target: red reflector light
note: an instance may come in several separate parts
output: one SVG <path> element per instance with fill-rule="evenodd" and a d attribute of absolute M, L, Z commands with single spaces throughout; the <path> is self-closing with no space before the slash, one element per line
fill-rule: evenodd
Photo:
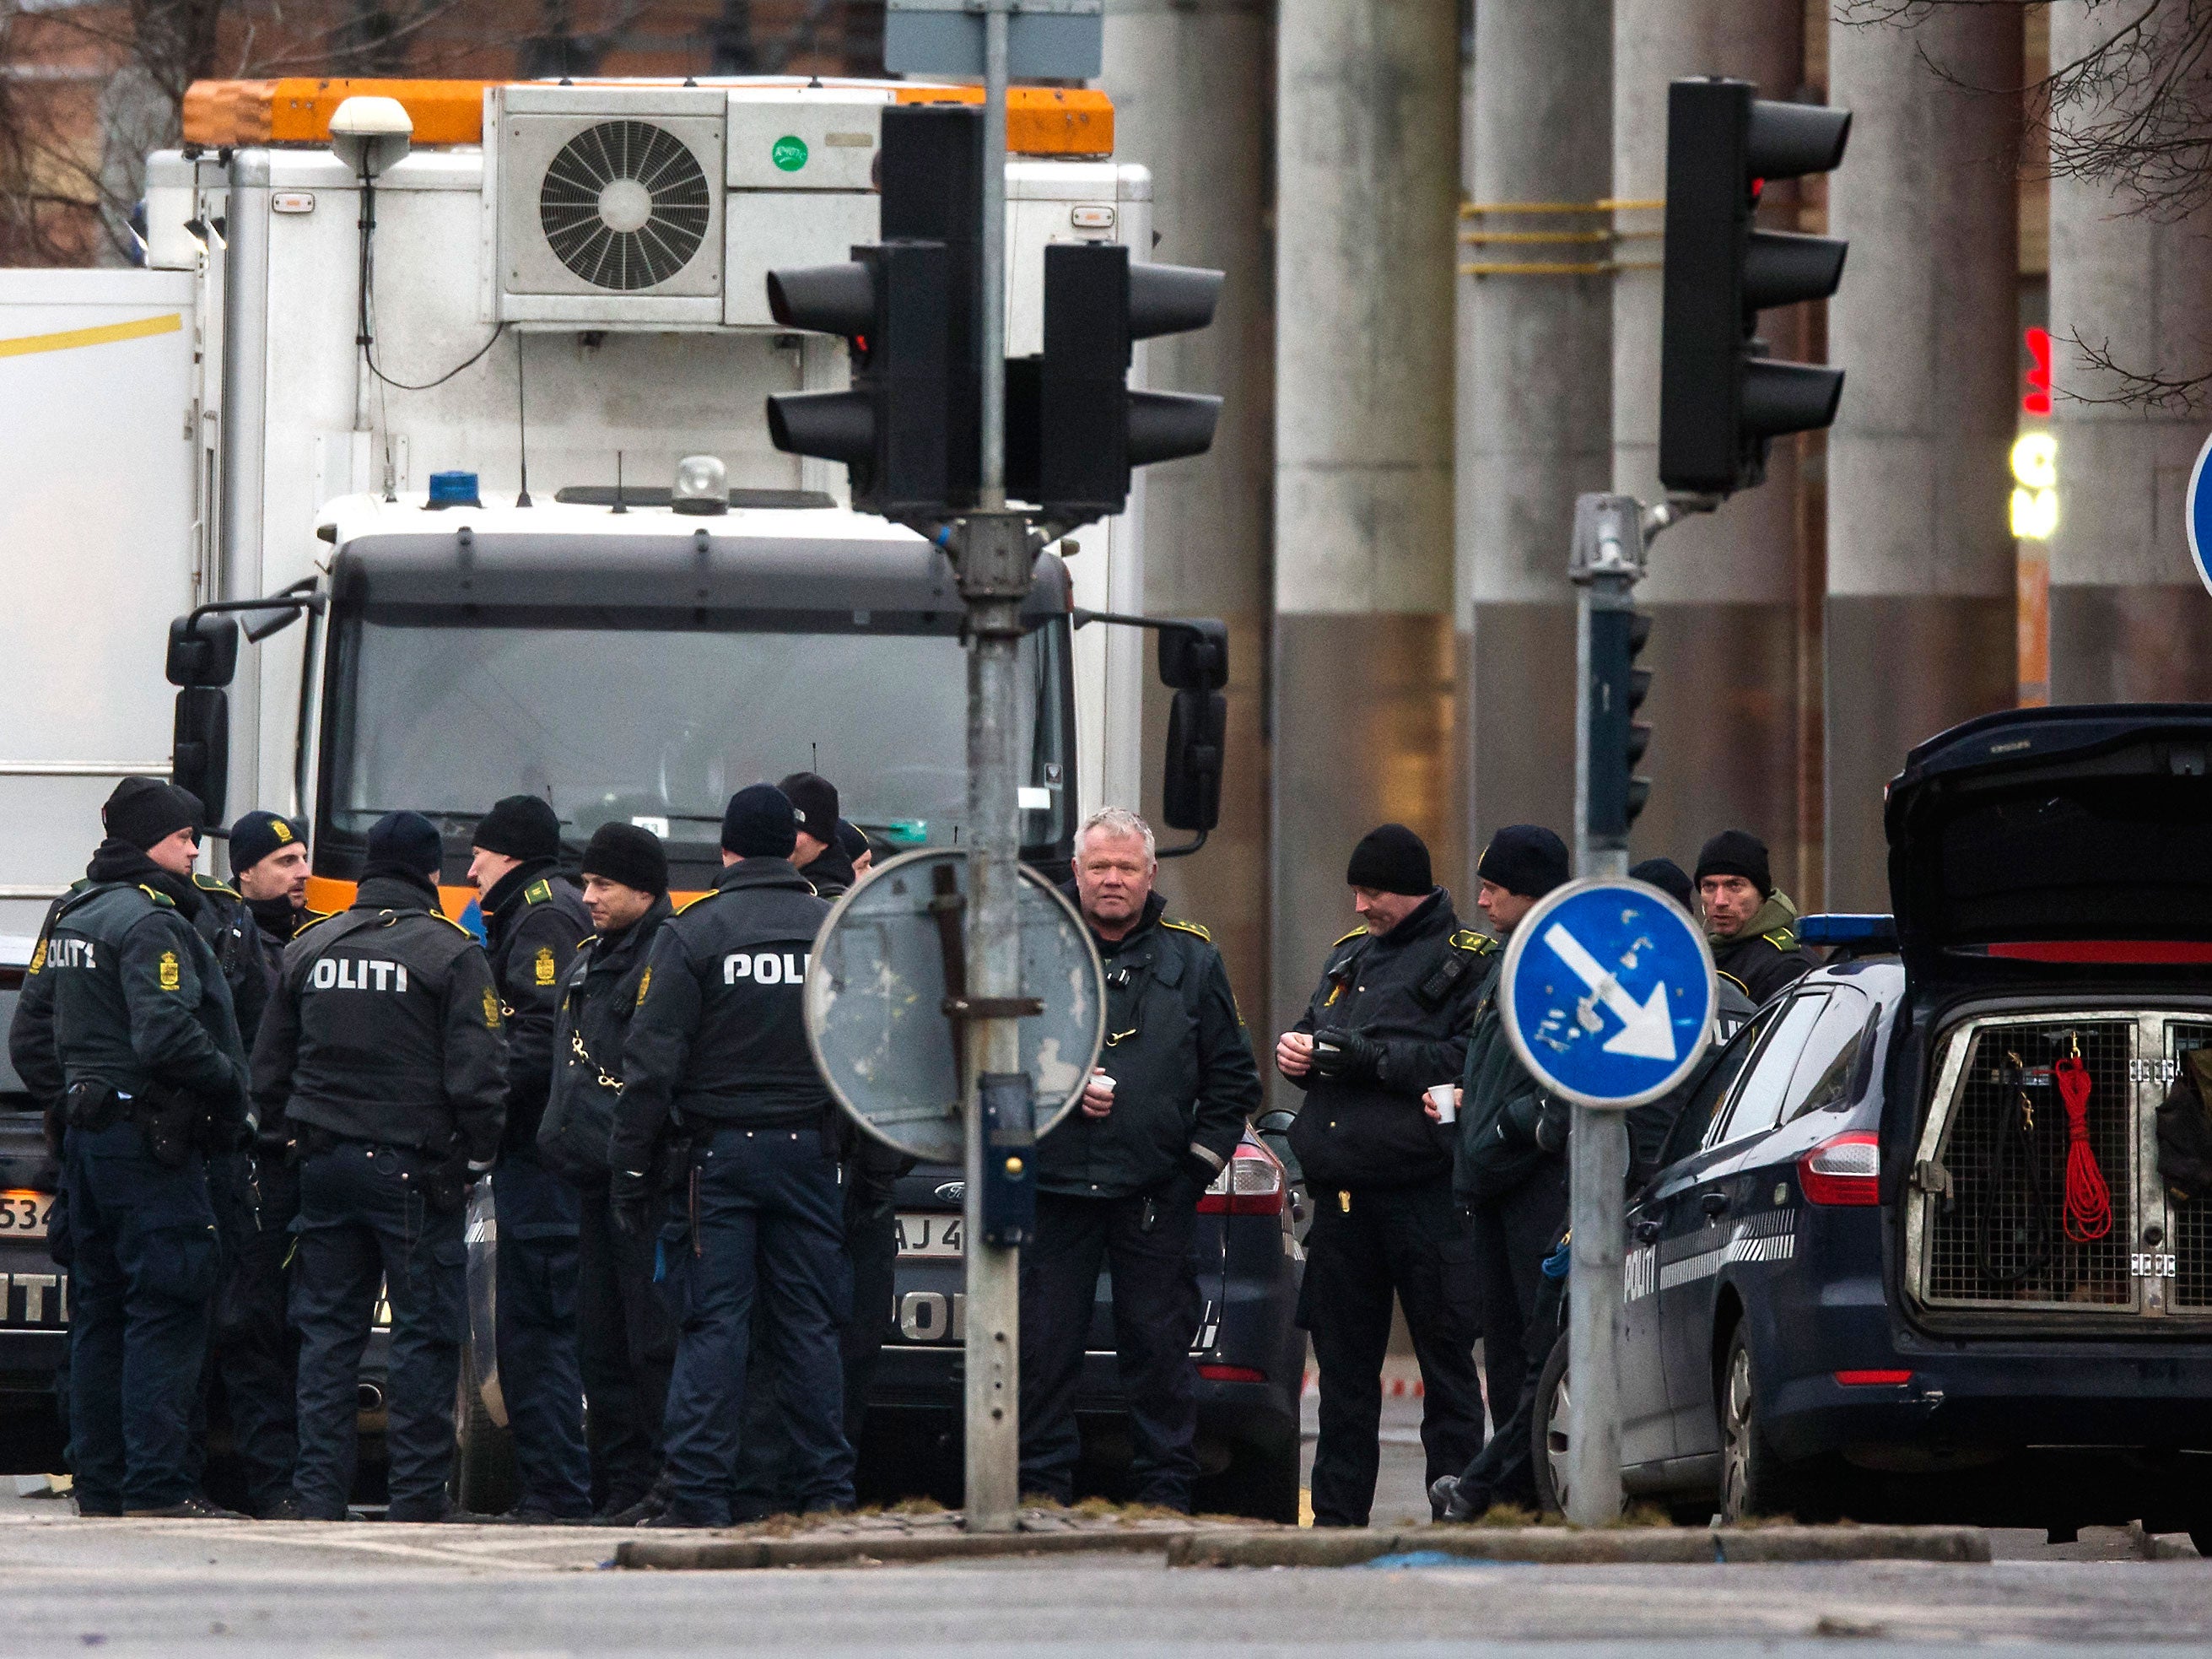
<path fill-rule="evenodd" d="M 1249 1139 L 1237 1146 L 1229 1164 L 1206 1188 L 1197 1206 L 1199 1213 L 1226 1213 L 1242 1215 L 1279 1215 L 1282 1212 L 1285 1186 L 1283 1165 L 1264 1145 Z"/>
<path fill-rule="evenodd" d="M 2126 965 L 2188 965 L 2212 963 L 2212 940 L 2049 940 L 1999 942 L 1984 946 L 1987 956 L 1996 958 L 2057 963 Z"/>
<path fill-rule="evenodd" d="M 1808 1203 L 1824 1206 L 1874 1206 L 1878 1203 L 1879 1146 L 1877 1136 L 1869 1132 L 1850 1132 L 1830 1138 L 1802 1156 L 1796 1162 L 1801 1188 Z"/>
<path fill-rule="evenodd" d="M 1206 1380 L 1222 1382 L 1263 1382 L 1267 1380 L 1265 1372 L 1251 1367 L 1212 1364 L 1201 1364 L 1198 1368 L 1200 1377 Z"/>
<path fill-rule="evenodd" d="M 1902 1386 L 1909 1383 L 1914 1374 L 1909 1370 L 1885 1370 L 1866 1369 L 1838 1370 L 1832 1374 L 1838 1383 L 1844 1386 Z"/>

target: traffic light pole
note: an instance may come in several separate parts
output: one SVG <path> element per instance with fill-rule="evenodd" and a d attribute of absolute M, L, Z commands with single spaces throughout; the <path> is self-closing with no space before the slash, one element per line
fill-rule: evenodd
<path fill-rule="evenodd" d="M 1006 121 L 1010 0 L 988 0 L 984 15 L 986 78 L 979 271 L 981 362 L 979 510 L 962 520 L 957 536 L 958 569 L 969 638 L 968 728 L 969 856 L 967 897 L 969 994 L 980 1010 L 1006 1010 L 1020 994 L 1017 673 L 1022 603 L 1030 588 L 1032 555 L 1027 517 L 1005 511 L 1005 325 Z M 1018 1528 L 1019 1250 L 990 1242 L 984 1222 L 986 1135 L 979 1085 L 983 1077 L 1020 1073 L 1017 1019 L 1003 1011 L 964 1021 L 967 1062 L 963 1069 L 965 1295 L 964 1525 L 973 1532 L 1012 1532 Z"/>
<path fill-rule="evenodd" d="M 1569 1521 L 1584 1526 L 1608 1525 L 1621 1511 L 1619 1334 L 1626 1255 L 1625 1208 L 1628 1142 L 1622 1113 L 1576 1104 L 1570 1147 L 1569 1462 L 1565 1503 Z M 1577 588 L 1577 679 L 1574 870 L 1578 877 L 1626 877 L 1629 864 L 1627 825 L 1616 804 L 1626 798 L 1628 756 L 1618 742 L 1600 754 L 1592 736 L 1606 711 L 1598 708 L 1599 664 L 1593 637 L 1608 613 L 1631 612 L 1649 540 L 1688 512 L 1711 510 L 1714 501 L 1703 498 L 1671 501 L 1648 511 L 1632 496 L 1590 493 L 1577 499 L 1569 574 Z M 1620 777 L 1597 778 L 1595 767 L 1619 768 Z"/>

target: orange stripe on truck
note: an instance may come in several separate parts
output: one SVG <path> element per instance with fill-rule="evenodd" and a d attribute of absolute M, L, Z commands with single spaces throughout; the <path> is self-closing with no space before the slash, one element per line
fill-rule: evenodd
<path fill-rule="evenodd" d="M 118 323 L 8 338 L 0 338 L 0 358 L 76 349 L 180 331 L 183 325 L 181 313 L 173 313 Z"/>

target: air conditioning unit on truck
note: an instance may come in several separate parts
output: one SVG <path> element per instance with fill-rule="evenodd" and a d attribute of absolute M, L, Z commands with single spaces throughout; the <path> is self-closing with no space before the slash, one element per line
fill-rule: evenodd
<path fill-rule="evenodd" d="M 313 906 L 345 903 L 371 823 L 397 806 L 429 813 L 446 836 L 446 905 L 458 917 L 474 895 L 461 884 L 476 819 L 498 796 L 529 790 L 553 802 L 574 850 L 611 818 L 644 823 L 666 839 L 678 890 L 710 885 L 725 799 L 748 781 L 817 769 L 838 784 L 848 816 L 898 847 L 955 843 L 965 808 L 963 613 L 949 556 L 916 534 L 844 506 L 842 470 L 772 449 L 763 411 L 769 393 L 844 386 L 844 343 L 781 329 L 768 314 L 768 267 L 838 260 L 877 234 L 872 173 L 885 106 L 975 94 L 905 84 L 747 80 L 697 83 L 202 82 L 186 99 L 185 147 L 149 161 L 145 270 L 0 271 L 0 412 L 14 473 L 0 515 L 10 569 L 0 662 L 13 734 L 0 760 L 6 865 L 0 871 L 0 1021 L 7 1018 L 45 905 L 81 872 L 117 775 L 170 769 L 222 818 L 261 805 L 313 821 Z M 1024 653 L 1031 690 L 1019 801 L 1025 857 L 1063 860 L 1085 809 L 1139 798 L 1142 635 L 1078 618 L 1142 609 L 1140 481 L 1125 514 L 1041 558 Z M 1039 349 L 1042 250 L 1054 241 L 1104 239 L 1150 252 L 1150 176 L 1111 159 L 1113 110 L 1102 94 L 1020 89 L 1010 112 L 1008 352 Z M 30 1315 L 19 1285 L 0 1321 L 0 1391 L 52 1368 L 65 1318 L 65 1281 Z M 413 129 L 365 197 L 362 147 L 334 154 L 331 117 L 347 95 L 397 96 Z M 33 1185 L 36 1118 L 0 1113 L 0 1182 Z"/>

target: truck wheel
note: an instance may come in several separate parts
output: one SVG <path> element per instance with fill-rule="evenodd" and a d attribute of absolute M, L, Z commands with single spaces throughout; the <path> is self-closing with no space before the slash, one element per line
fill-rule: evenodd
<path fill-rule="evenodd" d="M 507 1430 L 494 1421 L 483 1399 L 483 1382 L 473 1341 L 463 1344 L 456 1413 L 456 1443 L 453 1481 L 454 1502 L 459 1508 L 478 1514 L 503 1514 L 513 1508 L 517 1494 L 512 1443 Z"/>
<path fill-rule="evenodd" d="M 1549 1514 L 1564 1514 L 1568 1493 L 1570 1437 L 1569 1340 L 1563 1330 L 1540 1371 L 1535 1397 L 1538 1406 L 1531 1422 L 1533 1475 L 1540 1511 Z"/>
<path fill-rule="evenodd" d="M 1722 1373 L 1719 1407 L 1722 1451 L 1722 1488 L 1718 1510 L 1724 1522 L 1733 1523 L 1756 1517 L 1788 1516 L 1803 1522 L 1833 1519 L 1837 1494 L 1830 1470 L 1821 1462 L 1786 1462 L 1772 1448 L 1759 1418 L 1753 1356 L 1741 1328 L 1731 1337 Z"/>
<path fill-rule="evenodd" d="M 1295 1525 L 1299 1518 L 1299 1444 L 1295 1439 L 1281 1449 L 1271 1449 L 1242 1443 L 1236 1448 L 1229 1467 L 1216 1476 L 1201 1478 L 1195 1489 L 1194 1507 L 1202 1513 L 1216 1513 Z"/>

